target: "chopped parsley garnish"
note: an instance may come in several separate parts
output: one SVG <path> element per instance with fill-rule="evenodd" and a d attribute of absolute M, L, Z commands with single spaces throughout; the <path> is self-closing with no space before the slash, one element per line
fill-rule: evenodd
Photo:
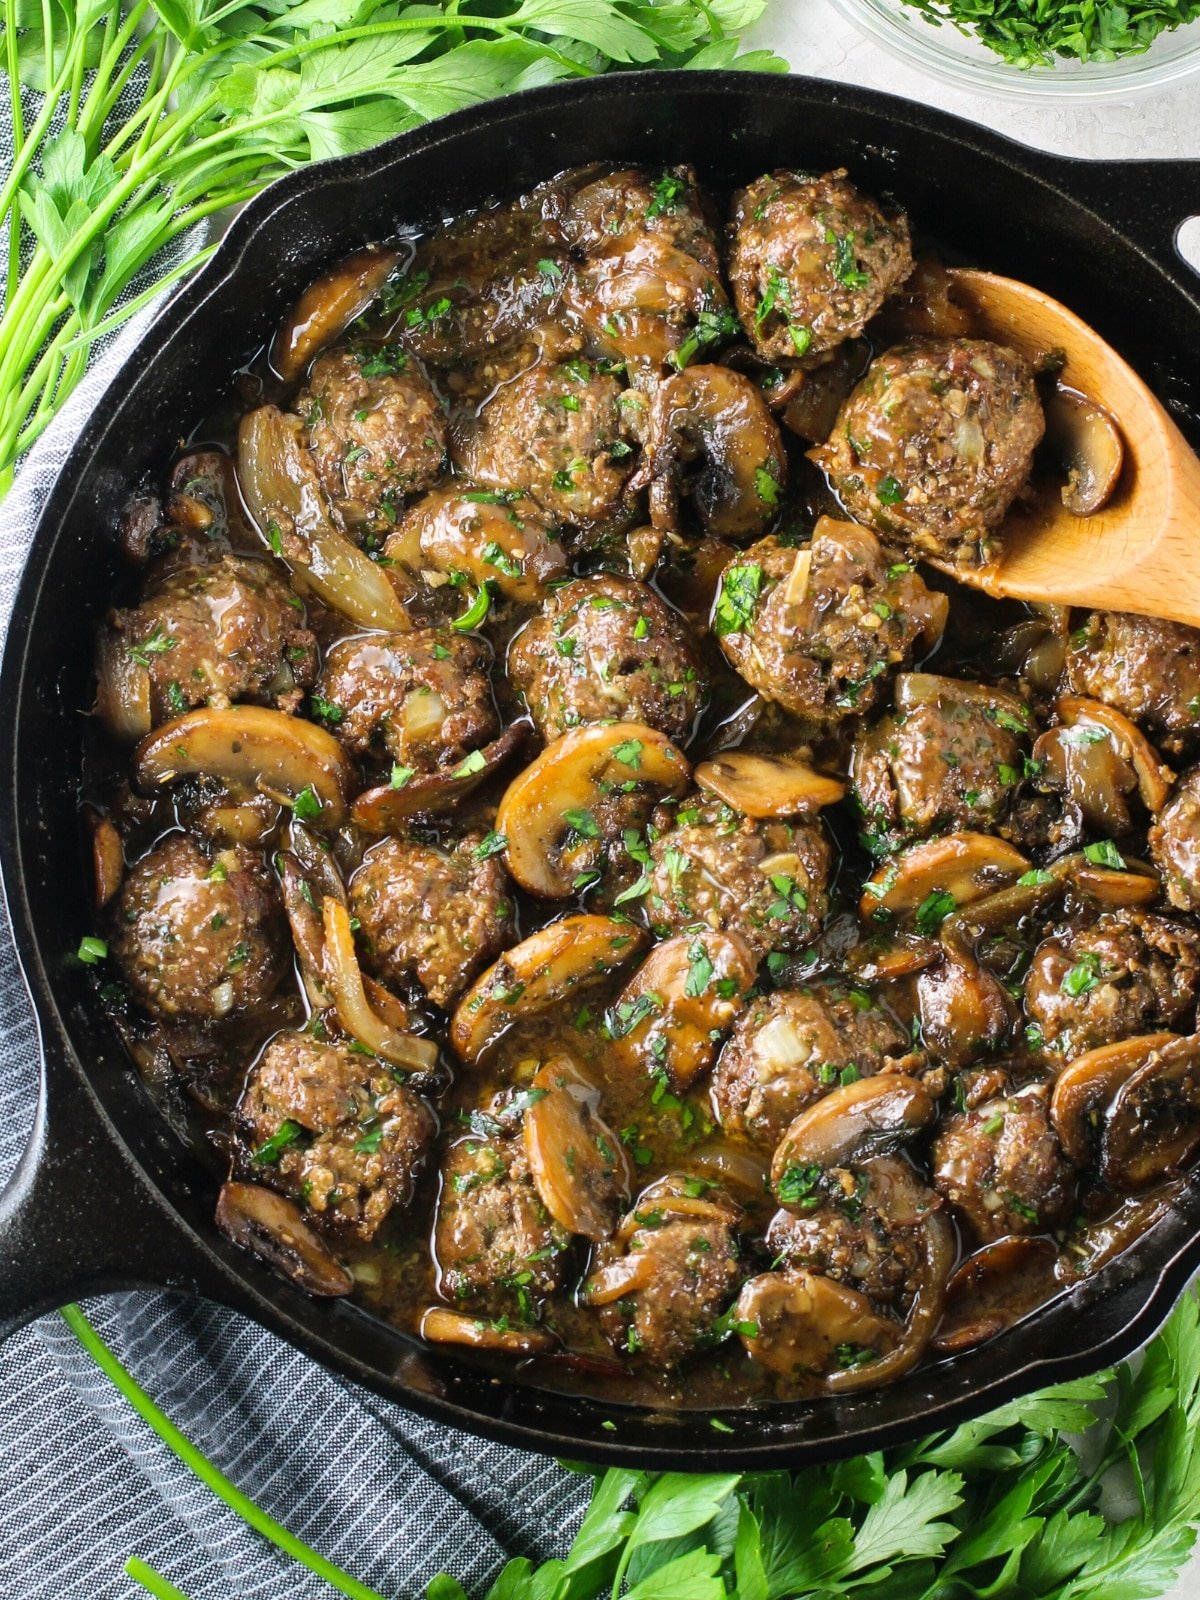
<path fill-rule="evenodd" d="M 762 583 L 763 571 L 760 565 L 740 562 L 725 569 L 717 595 L 715 613 L 715 632 L 718 637 L 744 631 L 753 618 Z"/>
<path fill-rule="evenodd" d="M 322 802 L 312 785 L 306 785 L 296 796 L 292 803 L 293 815 L 300 821 L 313 820 L 319 816 L 322 810 Z"/>
<path fill-rule="evenodd" d="M 508 846 L 508 836 L 492 829 L 481 841 L 473 852 L 476 859 L 485 860 L 502 853 Z"/>
<path fill-rule="evenodd" d="M 394 764 L 391 769 L 390 780 L 390 787 L 397 790 L 405 788 L 417 771 L 414 767 L 397 764 Z"/>
<path fill-rule="evenodd" d="M 477 750 L 470 753 L 458 767 L 453 770 L 451 776 L 456 779 L 468 777 L 484 770 L 487 764 L 482 751 Z"/>
<path fill-rule="evenodd" d="M 77 951 L 78 959 L 86 965 L 94 965 L 108 956 L 108 947 L 106 941 L 94 936 L 85 936 L 81 941 Z"/>
<path fill-rule="evenodd" d="M 714 965 L 703 942 L 697 937 L 688 947 L 688 957 L 689 965 L 684 989 L 685 997 L 698 998 L 706 992 L 714 974 Z"/>
<path fill-rule="evenodd" d="M 1096 987 L 1100 982 L 1102 966 L 1100 957 L 1092 952 L 1087 952 L 1081 957 L 1080 961 L 1065 974 L 1060 985 L 1062 992 L 1073 998 L 1081 997 Z"/>
<path fill-rule="evenodd" d="M 277 1162 L 282 1152 L 299 1139 L 303 1131 L 299 1123 L 291 1119 L 285 1119 L 273 1134 L 255 1150 L 253 1160 L 262 1164 L 273 1164 Z"/>
<path fill-rule="evenodd" d="M 1095 865 L 1120 871 L 1126 869 L 1126 863 L 1116 846 L 1111 840 L 1103 840 L 1086 845 L 1083 852 L 1087 860 Z"/>
<path fill-rule="evenodd" d="M 893 476 L 889 474 L 880 481 L 876 489 L 876 499 L 881 503 L 887 505 L 893 505 L 901 502 L 905 497 L 906 491 L 902 484 Z"/>

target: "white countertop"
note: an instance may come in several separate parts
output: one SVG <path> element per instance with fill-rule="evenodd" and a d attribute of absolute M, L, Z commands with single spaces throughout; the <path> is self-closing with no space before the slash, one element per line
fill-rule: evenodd
<path fill-rule="evenodd" d="M 893 57 L 870 38 L 857 32 L 827 0 L 771 0 L 767 17 L 747 36 L 747 45 L 772 48 L 789 61 L 796 72 L 886 91 L 969 118 L 1022 142 L 1059 153 L 1083 157 L 1127 158 L 1200 157 L 1200 74 L 1169 90 L 1138 95 L 1126 102 L 1106 101 L 1090 106 L 1041 104 L 961 89 Z M 1195 1555 L 1166 1600 L 1196 1600 L 1200 1592 L 1200 1553 Z M 1187 255 L 1200 271 L 1200 216 L 1185 233 Z"/>

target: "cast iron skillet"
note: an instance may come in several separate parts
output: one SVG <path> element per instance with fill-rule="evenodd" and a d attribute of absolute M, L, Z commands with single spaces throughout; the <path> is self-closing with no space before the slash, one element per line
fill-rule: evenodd
<path fill-rule="evenodd" d="M 363 243 L 519 189 L 572 164 L 607 158 L 657 165 L 690 159 L 709 183 L 726 188 L 779 164 L 821 171 L 845 163 L 866 189 L 896 197 L 922 226 L 969 259 L 1039 285 L 1089 319 L 1151 383 L 1194 439 L 1200 439 L 1200 396 L 1185 374 L 1200 372 L 1200 284 L 1172 248 L 1175 227 L 1200 206 L 1200 163 L 1083 163 L 1037 154 L 970 124 L 893 97 L 800 78 L 641 73 L 552 87 L 459 114 L 365 154 L 287 176 L 241 214 L 218 254 L 169 306 L 99 403 L 43 511 L 17 598 L 0 680 L 0 859 L 18 950 L 37 1013 L 44 1056 L 40 1104 L 32 1143 L 0 1206 L 0 1334 L 69 1299 L 122 1287 L 162 1285 L 209 1297 L 245 1313 L 335 1370 L 415 1410 L 485 1436 L 544 1452 L 658 1468 L 777 1467 L 853 1454 L 956 1423 L 1036 1386 L 1078 1375 L 1129 1353 L 1155 1330 L 1200 1262 L 1200 1185 L 1123 1261 L 997 1341 L 877 1392 L 722 1417 L 731 1433 L 716 1434 L 704 1414 L 666 1416 L 499 1383 L 460 1360 L 421 1347 L 349 1304 L 306 1298 L 216 1234 L 213 1183 L 153 1109 L 99 1007 L 88 974 L 70 955 L 91 925 L 77 811 L 83 716 L 91 700 L 91 630 L 117 569 L 110 532 L 131 485 L 160 468 L 177 444 L 179 425 L 202 418 L 227 387 L 233 367 L 263 342 L 292 298 L 321 268 Z"/>

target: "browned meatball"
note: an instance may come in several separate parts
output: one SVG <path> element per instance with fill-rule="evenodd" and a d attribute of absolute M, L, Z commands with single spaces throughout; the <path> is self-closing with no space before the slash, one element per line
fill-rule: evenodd
<path fill-rule="evenodd" d="M 884 210 L 876 201 L 858 191 L 843 168 L 815 178 L 782 169 L 760 178 L 733 195 L 729 273 L 741 326 L 761 356 L 774 361 L 821 355 L 860 333 L 888 296 L 911 272 L 913 263 L 908 223 L 902 212 Z"/>
<path fill-rule="evenodd" d="M 250 1076 L 238 1108 L 252 1147 L 251 1163 L 256 1177 L 301 1198 L 324 1222 L 350 1229 L 362 1239 L 372 1238 L 393 1207 L 408 1207 L 437 1124 L 424 1100 L 400 1084 L 375 1058 L 354 1051 L 348 1044 L 319 1039 L 306 1032 L 285 1032 L 274 1037 Z"/>
<path fill-rule="evenodd" d="M 659 933 L 678 932 L 705 925 L 741 935 L 758 958 L 773 950 L 797 952 L 819 935 L 826 908 L 831 852 L 818 822 L 757 821 L 742 817 L 710 796 L 699 794 L 687 798 L 675 809 L 664 805 L 655 816 L 658 835 L 651 847 L 651 883 L 646 902 L 648 918 Z"/>
<path fill-rule="evenodd" d="M 962 829 L 989 831 L 1004 814 L 1023 772 L 1023 740 L 1033 717 L 1015 696 L 997 697 L 994 703 L 954 679 L 917 675 L 915 694 L 901 694 L 899 707 L 858 732 L 849 769 L 853 796 L 871 832 L 897 831 L 922 837 L 938 831 Z"/>
<path fill-rule="evenodd" d="M 1174 907 L 1184 911 L 1200 911 L 1200 766 L 1183 775 L 1165 807 L 1150 830 L 1149 839 L 1152 858 L 1161 873 L 1167 898 Z"/>
<path fill-rule="evenodd" d="M 1042 1042 L 1052 1061 L 1062 1064 L 1094 1048 L 1123 1038 L 1170 1028 L 1195 1006 L 1200 978 L 1200 934 L 1190 927 L 1151 913 L 1127 910 L 1102 914 L 1091 926 L 1065 930 L 1046 939 L 1037 949 L 1025 982 L 1025 1006 L 1032 1021 L 1034 1042 Z"/>
<path fill-rule="evenodd" d="M 326 720 L 350 752 L 378 756 L 386 750 L 398 763 L 424 771 L 458 763 L 494 737 L 499 727 L 488 678 L 490 651 L 482 640 L 430 627 L 403 633 L 361 635 L 339 641 L 328 653 L 318 688 Z"/>
<path fill-rule="evenodd" d="M 1072 636 L 1065 673 L 1072 692 L 1105 702 L 1124 712 L 1172 752 L 1191 751 L 1200 743 L 1200 630 L 1171 621 L 1115 612 L 1093 612 Z"/>
<path fill-rule="evenodd" d="M 930 649 L 940 637 L 948 607 L 945 596 L 929 591 L 908 563 L 888 563 L 873 533 L 850 524 L 821 522 L 809 547 L 797 550 L 771 537 L 754 544 L 725 574 L 716 604 L 715 631 L 727 658 L 744 679 L 764 697 L 800 716 L 829 723 L 870 710 L 892 669 L 908 660 L 918 640 Z"/>
<path fill-rule="evenodd" d="M 813 1169 L 810 1191 L 773 1216 L 766 1233 L 766 1246 L 776 1259 L 790 1267 L 799 1267 L 863 1292 L 882 1308 L 896 1308 L 906 1299 L 923 1255 L 917 1226 L 941 1202 L 916 1179 L 911 1168 L 894 1158 L 875 1158 L 855 1172 L 836 1170 L 819 1183 L 819 1169 Z M 797 1187 L 806 1188 L 804 1173 Z"/>
<path fill-rule="evenodd" d="M 1049 1119 L 1049 1090 L 1037 1084 L 1012 1095 L 991 1099 L 970 1110 L 949 1117 L 932 1145 L 933 1186 L 966 1218 L 979 1241 L 986 1243 L 1006 1235 L 1039 1233 L 1061 1221 L 1074 1198 L 1074 1176 Z"/>
<path fill-rule="evenodd" d="M 700 665 L 681 620 L 646 585 L 623 577 L 600 575 L 573 581 L 554 592 L 543 611 L 514 638 L 508 654 L 508 676 L 523 695 L 538 730 L 547 741 L 578 725 L 612 719 L 644 722 L 677 739 L 690 731 L 706 690 Z"/>
<path fill-rule="evenodd" d="M 885 1009 L 860 990 L 825 984 L 819 988 L 779 991 L 753 1001 L 741 1013 L 715 1067 L 711 1091 L 714 1110 L 723 1129 L 772 1152 L 795 1115 L 833 1087 L 892 1067 L 904 1071 L 915 1064 L 908 1035 Z"/>
<path fill-rule="evenodd" d="M 469 834 L 449 849 L 399 838 L 388 839 L 371 850 L 350 883 L 350 906 L 361 925 L 359 942 L 364 964 L 375 977 L 401 989 L 415 977 L 434 1004 L 448 1008 L 486 964 L 495 959 L 514 937 L 513 908 L 506 875 L 498 858 L 478 855 L 482 834 Z"/>
<path fill-rule="evenodd" d="M 305 624 L 304 606 L 283 579 L 264 561 L 223 551 L 201 560 L 193 551 L 184 559 L 169 557 L 151 574 L 139 606 L 110 614 L 109 623 L 123 650 L 149 673 L 152 721 L 156 724 L 202 704 L 221 705 L 248 699 L 294 712 L 317 672 L 316 642 Z"/>
<path fill-rule="evenodd" d="M 581 527 L 609 518 L 621 508 L 634 449 L 621 404 L 621 387 L 615 377 L 578 358 L 561 364 L 539 363 L 500 388 L 477 413 L 458 419 L 452 447 L 456 464 L 479 484 L 524 492 L 555 520 Z"/>
<path fill-rule="evenodd" d="M 725 1310 L 742 1276 L 736 1230 L 736 1209 L 717 1192 L 704 1193 L 682 1200 L 688 1181 L 673 1176 L 661 1179 L 644 1192 L 613 1238 L 597 1247 L 584 1297 L 597 1297 L 602 1330 L 616 1349 L 637 1356 L 649 1366 L 669 1368 L 720 1339 L 713 1326 Z"/>
<path fill-rule="evenodd" d="M 442 471 L 446 450 L 446 420 L 443 409 L 416 358 L 397 345 L 363 346 L 327 351 L 313 365 L 307 390 L 299 397 L 296 407 L 308 425 L 308 441 L 325 491 L 344 523 L 351 528 L 381 528 L 393 523 L 405 497 L 432 486 Z"/>
<path fill-rule="evenodd" d="M 151 1015 L 165 1019 L 213 1020 L 250 1008 L 267 998 L 281 979 L 286 961 L 285 927 L 277 891 L 260 854 L 240 846 L 209 855 L 189 836 L 176 833 L 167 837 L 138 862 L 127 875 L 116 906 L 113 953 L 136 998 Z"/>
<path fill-rule="evenodd" d="M 571 1236 L 550 1218 L 532 1182 L 523 1140 L 499 1135 L 487 1138 L 471 1136 L 451 1146 L 443 1170 L 434 1241 L 439 1270 L 439 1292 L 452 1303 L 500 1309 L 527 1308 L 531 1297 L 553 1294 L 563 1284 L 565 1255 Z"/>
<path fill-rule="evenodd" d="M 958 338 L 928 338 L 894 347 L 876 360 L 841 409 L 829 442 L 810 453 L 827 474 L 847 510 L 859 521 L 876 526 L 888 541 L 901 543 L 917 553 L 969 563 L 984 555 L 990 536 L 1028 477 L 1034 452 L 1044 432 L 1044 417 L 1029 365 L 1015 352 L 987 341 Z"/>

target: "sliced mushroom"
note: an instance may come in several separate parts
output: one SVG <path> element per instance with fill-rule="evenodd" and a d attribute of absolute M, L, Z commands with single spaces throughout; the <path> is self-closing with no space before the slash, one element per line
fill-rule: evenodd
<path fill-rule="evenodd" d="M 1079 517 L 1090 516 L 1108 504 L 1117 486 L 1124 462 L 1124 443 L 1117 424 L 1107 411 L 1083 395 L 1059 386 L 1042 401 L 1046 424 L 1046 450 L 1065 472 L 1067 480 L 1061 491 L 1062 502 L 1070 513 Z"/>
<path fill-rule="evenodd" d="M 589 1275 L 580 1289 L 580 1297 L 587 1305 L 602 1306 L 612 1303 L 628 1294 L 651 1287 L 658 1269 L 651 1255 L 635 1253 L 618 1258 Z"/>
<path fill-rule="evenodd" d="M 310 1294 L 328 1297 L 347 1296 L 353 1289 L 353 1278 L 308 1225 L 295 1202 L 259 1185 L 228 1181 L 220 1191 L 216 1211 L 216 1224 L 231 1242 L 254 1253 Z"/>
<path fill-rule="evenodd" d="M 395 534 L 388 538 L 385 554 L 403 559 L 415 570 L 434 569 L 434 577 L 453 572 L 465 573 L 477 589 L 484 584 L 520 603 L 537 604 L 546 597 L 549 584 L 567 574 L 570 565 L 562 543 L 538 506 L 512 492 L 454 487 L 432 491 L 407 512 Z"/>
<path fill-rule="evenodd" d="M 846 1285 L 803 1270 L 789 1269 L 757 1275 L 744 1283 L 736 1304 L 735 1316 L 744 1348 L 755 1361 L 772 1371 L 791 1377 L 826 1374 L 839 1370 L 839 1361 L 870 1366 L 897 1347 L 903 1330 L 898 1323 L 879 1315 L 866 1295 Z"/>
<path fill-rule="evenodd" d="M 232 786 L 258 791 L 293 804 L 305 796 L 307 812 L 325 828 L 339 827 L 346 815 L 346 796 L 353 784 L 353 770 L 341 745 L 332 735 L 312 722 L 264 707 L 240 705 L 220 709 L 203 708 L 167 722 L 142 741 L 133 755 L 136 781 L 147 790 L 193 775 L 215 777 Z"/>
<path fill-rule="evenodd" d="M 1186 1167 L 1200 1149 L 1200 1036 L 1176 1039 L 1146 1051 L 1143 1063 L 1119 1086 L 1104 1122 L 1100 1171 L 1104 1181 L 1117 1190 L 1135 1190 L 1148 1187 Z"/>
<path fill-rule="evenodd" d="M 469 795 L 495 777 L 503 766 L 524 746 L 529 730 L 522 724 L 513 724 L 506 728 L 497 739 L 467 757 L 456 767 L 412 775 L 401 786 L 383 785 L 362 792 L 355 800 L 351 809 L 352 821 L 365 831 L 375 835 L 402 832 L 412 817 L 441 814 L 452 809 Z"/>
<path fill-rule="evenodd" d="M 685 757 L 661 732 L 639 723 L 621 722 L 573 729 L 553 742 L 510 784 L 500 804 L 494 827 L 507 840 L 506 859 L 510 875 L 528 892 L 548 898 L 565 898 L 573 895 L 576 870 L 563 858 L 583 816 L 594 821 L 594 807 L 613 789 L 628 785 L 651 786 L 674 795 L 685 792 L 691 770 Z"/>
<path fill-rule="evenodd" d="M 781 819 L 810 814 L 843 800 L 846 790 L 846 783 L 817 771 L 806 761 L 793 756 L 760 755 L 741 750 L 732 750 L 718 755 L 696 767 L 695 778 L 698 785 L 716 795 L 741 814 L 756 819 Z"/>
<path fill-rule="evenodd" d="M 1084 856 L 1072 865 L 1071 876 L 1077 890 L 1105 907 L 1116 908 L 1149 905 L 1161 897 L 1162 887 L 1160 876 L 1146 863 L 1125 857 L 1125 870 L 1117 870 L 1092 864 Z"/>
<path fill-rule="evenodd" d="M 310 1005 L 319 1010 L 332 1006 L 333 1001 L 324 979 L 324 938 L 322 917 L 317 898 L 297 858 L 289 850 L 277 853 L 275 862 L 281 885 L 281 896 L 289 924 L 301 977 Z"/>
<path fill-rule="evenodd" d="M 502 956 L 475 983 L 456 1007 L 450 1031 L 451 1044 L 464 1062 L 475 1063 L 496 1039 L 523 1017 L 540 1013 L 576 990 L 607 977 L 643 949 L 648 935 L 632 924 L 600 915 L 571 915 L 543 927 Z"/>
<path fill-rule="evenodd" d="M 431 1306 L 423 1313 L 419 1328 L 420 1336 L 432 1343 L 460 1345 L 476 1349 L 523 1355 L 537 1354 L 553 1347 L 555 1341 L 549 1331 L 543 1328 L 515 1326 L 505 1318 L 502 1322 L 488 1321 L 438 1306 Z"/>
<path fill-rule="evenodd" d="M 270 353 L 271 365 L 288 384 L 302 377 L 317 352 L 337 339 L 377 296 L 400 261 L 399 253 L 373 244 L 341 261 L 308 285 L 290 311 L 273 339 Z"/>
<path fill-rule="evenodd" d="M 664 531 L 649 524 L 644 524 L 630 530 L 626 537 L 626 547 L 632 576 L 641 581 L 645 581 L 653 571 L 660 558 L 666 537 Z"/>
<path fill-rule="evenodd" d="M 790 1124 L 777 1148 L 772 1163 L 771 1180 L 778 1199 L 781 1182 L 792 1169 L 814 1167 L 824 1170 L 857 1165 L 904 1140 L 933 1120 L 937 1107 L 924 1084 L 906 1074 L 885 1072 L 839 1086 L 801 1112 Z"/>
<path fill-rule="evenodd" d="M 1062 1257 L 1056 1244 L 1044 1237 L 1008 1237 L 983 1247 L 961 1264 L 949 1281 L 944 1314 L 933 1344 L 940 1353 L 956 1353 L 993 1338 L 1065 1290 L 1071 1278 L 1069 1268 L 1064 1274 Z"/>
<path fill-rule="evenodd" d="M 1155 1054 L 1174 1042 L 1179 1036 L 1164 1032 L 1115 1042 L 1087 1052 L 1066 1066 L 1056 1079 L 1050 1107 L 1050 1119 L 1066 1155 L 1076 1166 L 1085 1167 L 1092 1161 L 1100 1138 L 1102 1122 L 1106 1108 L 1113 1104 L 1119 1091 Z"/>
<path fill-rule="evenodd" d="M 980 833 L 963 831 L 913 846 L 903 854 L 879 867 L 867 882 L 859 905 L 862 916 L 869 919 L 881 910 L 895 915 L 916 912 L 935 894 L 950 895 L 957 907 L 977 901 L 1024 875 L 1029 869 L 1029 860 L 1003 839 Z"/>
<path fill-rule="evenodd" d="M 323 954 L 323 976 L 343 1029 L 373 1053 L 392 1065 L 410 1071 L 426 1073 L 436 1069 L 439 1049 L 433 1040 L 395 1029 L 373 1009 L 368 999 L 355 948 L 350 916 L 345 906 L 332 897 L 326 897 L 322 907 Z"/>
<path fill-rule="evenodd" d="M 980 1053 L 996 1048 L 1010 1031 L 1013 1019 L 1011 1002 L 1002 984 L 987 967 L 964 955 L 947 951 L 945 960 L 919 974 L 916 983 L 922 1041 L 952 1066 L 963 1066 Z"/>
<path fill-rule="evenodd" d="M 152 728 L 151 685 L 148 667 L 135 660 L 123 637 L 110 627 L 100 632 L 97 643 L 97 685 L 95 711 L 112 737 L 123 743 L 131 743 L 144 737 Z"/>
<path fill-rule="evenodd" d="M 828 439 L 834 428 L 839 410 L 864 370 L 869 352 L 863 341 L 847 341 L 837 348 L 825 364 L 813 370 L 789 375 L 800 380 L 784 389 L 768 391 L 768 398 L 774 409 L 787 393 L 781 418 L 789 431 L 808 443 L 819 444 Z"/>
<path fill-rule="evenodd" d="M 846 970 L 855 980 L 865 983 L 890 982 L 919 973 L 942 958 L 942 948 L 936 940 L 900 931 L 886 940 L 870 937 L 854 946 L 845 957 Z"/>
<path fill-rule="evenodd" d="M 742 1218 L 739 1208 L 726 1194 L 710 1185 L 679 1173 L 668 1173 L 652 1182 L 642 1191 L 634 1208 L 623 1217 L 615 1235 L 619 1243 L 627 1244 L 642 1227 L 649 1212 L 664 1219 L 697 1223 L 714 1222 L 737 1226 Z"/>
<path fill-rule="evenodd" d="M 1174 771 L 1161 762 L 1153 746 L 1137 726 L 1122 712 L 1099 701 L 1066 694 L 1057 701 L 1056 711 L 1068 728 L 1092 728 L 1107 732 L 1115 749 L 1133 768 L 1141 801 L 1155 815 L 1166 803 L 1176 776 Z"/>
<path fill-rule="evenodd" d="M 91 836 L 94 876 L 94 902 L 97 910 L 101 910 L 110 903 L 120 889 L 125 869 L 124 849 L 120 835 L 111 819 L 89 809 L 88 814 Z"/>
<path fill-rule="evenodd" d="M 313 460 L 301 442 L 299 419 L 286 416 L 271 404 L 245 415 L 238 431 L 238 473 L 244 497 L 265 541 L 285 561 L 300 586 L 314 594 L 326 606 L 363 627 L 402 631 L 413 625 L 384 570 L 343 536 L 332 523 Z"/>
<path fill-rule="evenodd" d="M 656 945 L 609 1011 L 608 1024 L 613 1037 L 611 1052 L 614 1062 L 643 1077 L 663 1072 L 677 1090 L 686 1089 L 713 1061 L 723 1035 L 742 1008 L 755 981 L 757 965 L 752 953 L 738 936 L 706 929 L 695 933 L 679 935 Z"/>
<path fill-rule="evenodd" d="M 629 1197 L 630 1171 L 621 1142 L 597 1113 L 599 1095 L 595 1088 L 581 1079 L 570 1060 L 558 1058 L 544 1064 L 535 1075 L 530 1086 L 531 1103 L 524 1116 L 524 1140 L 533 1182 L 550 1216 L 570 1232 L 597 1242 L 612 1234 L 618 1214 Z"/>

